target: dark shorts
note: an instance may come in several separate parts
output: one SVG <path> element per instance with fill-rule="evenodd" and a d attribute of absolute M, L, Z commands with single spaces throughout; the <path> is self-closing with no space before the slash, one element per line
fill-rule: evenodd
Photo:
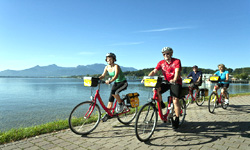
<path fill-rule="evenodd" d="M 229 86 L 229 84 L 217 83 L 217 86 L 220 88 L 228 88 Z"/>
<path fill-rule="evenodd" d="M 161 94 L 166 92 L 166 91 L 170 90 L 170 95 L 177 98 L 181 98 L 181 93 L 182 85 L 178 84 L 168 84 L 162 83 L 161 86 L 161 91 L 160 92 Z"/>
<path fill-rule="evenodd" d="M 112 87 L 109 99 L 109 102 L 114 102 L 114 97 L 111 95 L 117 95 L 122 91 L 127 89 L 128 84 L 126 80 L 125 81 L 119 82 L 114 82 L 113 86 Z"/>

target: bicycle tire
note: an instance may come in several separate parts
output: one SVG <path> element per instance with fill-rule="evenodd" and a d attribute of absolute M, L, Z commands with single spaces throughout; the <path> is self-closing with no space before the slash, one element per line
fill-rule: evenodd
<path fill-rule="evenodd" d="M 198 106 L 202 106 L 203 102 L 204 104 L 205 98 L 204 93 L 202 97 L 201 94 L 200 89 L 198 93 L 200 93 L 199 97 L 198 98 L 197 97 L 195 101 Z"/>
<path fill-rule="evenodd" d="M 153 134 L 155 130 L 157 123 L 158 118 L 157 111 L 156 107 L 155 106 L 152 102 L 150 102 L 146 104 L 142 106 L 142 107 L 139 111 L 135 121 L 135 130 L 136 136 L 138 140 L 144 142 L 149 140 Z"/>
<path fill-rule="evenodd" d="M 95 104 L 91 101 L 86 101 L 84 102 L 83 102 L 74 107 L 74 108 L 70 114 L 68 121 L 69 122 L 69 126 L 72 132 L 79 135 L 86 135 L 93 131 L 98 125 L 100 121 L 101 115 L 100 107 L 96 104 L 93 110 L 93 104 Z M 84 118 L 85 114 L 89 115 L 88 110 L 90 110 L 91 113 L 89 117 L 85 117 Z M 94 111 L 91 111 L 92 110 Z"/>
<path fill-rule="evenodd" d="M 127 112 L 117 116 L 118 121 L 123 124 L 127 125 L 131 123 L 135 118 L 138 111 L 138 107 L 134 107 L 136 108 L 129 108 L 130 111 L 127 111 Z M 128 107 L 126 106 L 124 106 L 124 111 L 128 110 Z"/>
<path fill-rule="evenodd" d="M 221 105 L 223 109 L 227 109 L 228 105 L 229 106 L 228 102 L 226 105 L 225 102 L 224 97 L 222 97 L 221 101 Z M 226 93 L 229 100 L 229 94 L 226 90 Z"/>
<path fill-rule="evenodd" d="M 208 109 L 210 113 L 213 113 L 217 104 L 218 100 L 217 94 L 213 92 L 212 92 L 209 98 L 208 105 Z"/>

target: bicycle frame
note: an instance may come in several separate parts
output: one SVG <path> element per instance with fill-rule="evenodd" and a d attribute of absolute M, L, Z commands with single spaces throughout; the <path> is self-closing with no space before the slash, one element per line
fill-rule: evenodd
<path fill-rule="evenodd" d="M 161 119 L 161 120 L 166 121 L 168 120 L 168 116 L 170 112 L 170 111 L 171 110 L 167 109 L 167 112 L 164 116 L 162 112 L 162 106 L 161 108 L 160 103 L 157 95 L 157 91 L 155 88 L 154 91 L 153 98 L 152 99 L 157 101 L 158 111 L 159 115 Z M 171 104 L 172 102 L 172 97 L 171 97 L 168 104 L 168 108 L 169 108 Z"/>
<path fill-rule="evenodd" d="M 98 89 L 96 91 L 94 98 L 92 98 L 92 103 L 93 101 L 94 105 L 90 106 L 89 109 L 85 115 L 85 117 L 87 116 L 87 118 L 90 116 L 96 105 L 97 99 L 101 105 L 101 106 L 109 116 L 113 117 L 115 112 L 115 110 L 117 103 L 117 99 L 115 102 L 114 106 L 111 108 L 107 108 L 102 100 L 102 99 L 99 92 L 100 90 L 100 82 L 98 85 Z M 130 111 L 129 107 L 128 110 L 118 114 L 119 115 L 126 113 Z M 87 115 L 88 113 L 90 115 Z M 90 114 L 89 112 L 90 110 Z"/>
<path fill-rule="evenodd" d="M 196 91 L 194 97 L 190 86 L 188 86 L 189 90 L 189 94 L 187 95 L 186 100 L 190 97 L 188 96 L 191 96 L 193 102 L 194 101 L 196 100 L 196 93 L 197 95 Z"/>

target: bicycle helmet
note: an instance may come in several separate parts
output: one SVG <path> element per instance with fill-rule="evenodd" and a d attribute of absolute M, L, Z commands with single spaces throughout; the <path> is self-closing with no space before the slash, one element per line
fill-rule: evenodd
<path fill-rule="evenodd" d="M 113 61 L 116 61 L 116 55 L 113 53 L 108 53 L 107 52 L 106 57 L 111 57 L 115 60 Z M 106 58 L 105 60 L 107 61 Z"/>
<path fill-rule="evenodd" d="M 167 52 L 173 53 L 173 49 L 170 47 L 165 47 L 162 49 L 162 53 Z"/>

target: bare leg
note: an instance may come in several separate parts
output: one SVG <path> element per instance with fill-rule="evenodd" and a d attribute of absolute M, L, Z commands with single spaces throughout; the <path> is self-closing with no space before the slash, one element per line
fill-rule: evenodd
<path fill-rule="evenodd" d="M 113 104 L 113 102 L 108 102 L 108 106 L 107 107 L 108 109 L 112 108 Z"/>
<path fill-rule="evenodd" d="M 176 117 L 179 117 L 180 116 L 180 112 L 181 108 L 180 109 L 179 99 L 175 97 L 174 96 L 173 101 L 176 115 Z"/>
<path fill-rule="evenodd" d="M 115 99 L 116 99 L 118 103 L 122 103 L 122 101 L 119 95 L 113 95 Z"/>

